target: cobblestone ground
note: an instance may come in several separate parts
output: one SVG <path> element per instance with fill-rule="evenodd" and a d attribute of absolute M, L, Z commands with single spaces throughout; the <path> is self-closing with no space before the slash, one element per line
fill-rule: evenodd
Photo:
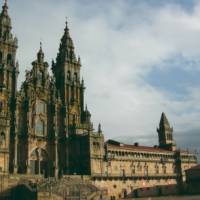
<path fill-rule="evenodd" d="M 166 197 L 156 197 L 142 198 L 138 198 L 137 199 L 135 198 L 129 200 L 200 200 L 200 196 L 178 196 L 180 197 L 172 196 L 168 196 Z"/>

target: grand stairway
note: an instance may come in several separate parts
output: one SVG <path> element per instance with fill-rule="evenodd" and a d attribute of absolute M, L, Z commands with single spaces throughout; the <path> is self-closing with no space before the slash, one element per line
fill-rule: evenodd
<path fill-rule="evenodd" d="M 18 200 L 20 195 L 26 195 L 25 199 L 36 200 L 107 200 L 106 191 L 100 189 L 93 185 L 91 180 L 89 176 L 65 176 L 61 179 L 53 178 L 44 178 L 40 176 L 16 175 L 9 175 L 4 178 L 4 190 L 0 190 L 0 200 Z"/>
<path fill-rule="evenodd" d="M 98 188 L 93 185 L 89 179 L 87 180 L 80 178 L 82 177 L 72 176 L 67 176 L 69 177 L 64 177 L 61 179 L 54 179 L 54 178 L 38 183 L 38 200 L 44 200 L 48 199 L 48 200 L 52 199 L 59 200 L 66 200 L 64 199 L 71 200 L 106 200 L 106 191 L 98 189 Z"/>

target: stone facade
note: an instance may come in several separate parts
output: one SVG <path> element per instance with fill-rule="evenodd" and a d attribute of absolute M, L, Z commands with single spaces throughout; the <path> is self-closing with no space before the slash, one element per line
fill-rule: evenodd
<path fill-rule="evenodd" d="M 1 160 L 0 169 L 2 171 L 7 171 L 12 170 L 14 154 L 14 150 L 15 130 L 15 114 L 16 90 L 18 71 L 18 63 L 14 60 L 16 60 L 17 38 L 13 37 L 11 30 L 11 20 L 8 14 L 8 7 L 6 3 L 5 3 L 2 11 L 0 15 L 0 139 L 0 162 Z"/>
<path fill-rule="evenodd" d="M 43 175 L 46 177 L 60 177 L 64 175 L 89 175 L 96 186 L 108 189 L 108 195 L 117 197 L 128 194 L 135 188 L 159 185 L 173 184 L 180 183 L 185 180 L 185 173 L 184 171 L 197 163 L 197 159 L 195 155 L 191 153 L 182 151 L 176 149 L 176 144 L 173 138 L 173 131 L 164 113 L 162 114 L 158 130 L 159 145 L 154 147 L 141 146 L 136 143 L 132 145 L 123 144 L 119 142 L 111 140 L 105 142 L 103 133 L 100 125 L 95 133 L 91 119 L 91 115 L 86 106 L 84 100 L 84 90 L 85 92 L 84 80 L 80 80 L 81 59 L 76 57 L 73 42 L 70 35 L 67 22 L 61 41 L 56 60 L 51 63 L 52 75 L 49 74 L 50 69 L 49 64 L 45 60 L 45 56 L 41 44 L 35 60 L 30 71 L 26 71 L 25 81 L 23 82 L 19 91 L 17 91 L 17 79 L 19 71 L 19 66 L 16 61 L 17 39 L 12 36 L 11 29 L 11 21 L 9 15 L 6 1 L 0 16 L 0 170 L 7 173 L 22 174 Z"/>

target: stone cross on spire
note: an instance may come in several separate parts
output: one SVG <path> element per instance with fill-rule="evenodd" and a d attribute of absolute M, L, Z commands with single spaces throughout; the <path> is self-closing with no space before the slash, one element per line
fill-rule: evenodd
<path fill-rule="evenodd" d="M 65 26 L 66 24 L 65 29 L 65 33 L 69 34 L 68 22 L 68 18 L 66 16 L 66 19 Z"/>

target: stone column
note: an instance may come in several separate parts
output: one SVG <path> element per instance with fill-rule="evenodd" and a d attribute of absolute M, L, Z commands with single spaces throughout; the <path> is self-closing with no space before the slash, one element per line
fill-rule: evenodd
<path fill-rule="evenodd" d="M 55 145 L 55 177 L 58 177 L 58 141 L 56 136 Z"/>
<path fill-rule="evenodd" d="M 20 102 L 16 101 L 16 110 L 15 117 L 16 119 L 15 124 L 16 122 L 15 127 L 15 138 L 14 142 L 15 140 L 14 149 L 14 173 L 17 174 L 18 172 L 18 142 L 19 144 L 18 135 L 18 130 L 19 126 L 18 122 L 19 114 L 19 103 Z"/>
<path fill-rule="evenodd" d="M 54 163 L 55 167 L 55 171 L 54 173 L 55 177 L 58 177 L 58 166 L 59 168 L 58 163 L 58 133 L 59 135 L 58 130 L 58 106 L 59 108 L 58 103 L 58 102 L 57 100 L 55 107 L 55 115 L 54 122 L 55 138 L 55 162 L 54 160 L 55 164 Z"/>
<path fill-rule="evenodd" d="M 17 174 L 18 172 L 18 138 L 16 134 L 15 136 L 15 152 L 14 165 L 14 173 Z"/>
<path fill-rule="evenodd" d="M 38 150 L 38 172 L 40 176 L 41 174 L 41 156 L 42 152 L 40 148 Z"/>
<path fill-rule="evenodd" d="M 29 135 L 28 142 L 28 147 L 27 158 L 27 162 L 26 160 L 27 164 L 26 162 L 27 166 L 26 173 L 29 174 L 31 173 L 30 160 L 29 155 L 30 151 L 29 147 L 30 148 L 31 139 Z"/>

